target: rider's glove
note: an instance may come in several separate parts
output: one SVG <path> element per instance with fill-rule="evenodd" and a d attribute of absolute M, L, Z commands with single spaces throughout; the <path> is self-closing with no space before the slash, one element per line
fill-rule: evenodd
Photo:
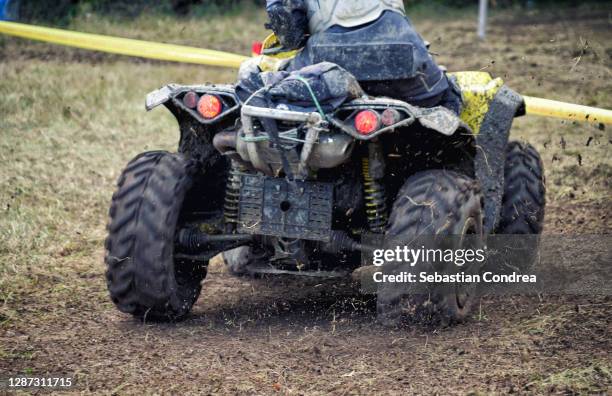
<path fill-rule="evenodd" d="M 308 30 L 308 24 L 306 8 L 305 4 L 303 0 L 285 0 L 272 3 L 267 9 L 270 22 L 266 24 L 266 28 L 273 30 L 279 41 L 285 50 L 292 50 L 300 48 L 304 45 Z"/>

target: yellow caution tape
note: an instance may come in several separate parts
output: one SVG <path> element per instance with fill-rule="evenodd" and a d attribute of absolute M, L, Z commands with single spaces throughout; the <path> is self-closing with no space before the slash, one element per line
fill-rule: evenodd
<path fill-rule="evenodd" d="M 219 51 L 185 46 L 106 36 L 37 26 L 12 22 L 0 21 L 0 33 L 57 44 L 91 50 L 161 60 L 235 68 L 239 68 L 242 62 L 250 58 L 245 56 Z M 585 121 L 597 123 L 612 124 L 612 111 L 610 110 L 567 103 L 539 98 L 524 96 L 527 114 L 546 116 L 570 120 Z"/>
<path fill-rule="evenodd" d="M 612 124 L 612 110 L 598 108 L 579 105 L 535 97 L 523 96 L 525 102 L 527 114 L 545 116 L 570 120 L 593 122 L 594 123 Z"/>
<path fill-rule="evenodd" d="M 247 57 L 220 51 L 184 46 L 105 36 L 37 26 L 11 22 L 0 21 L 0 33 L 36 40 L 85 49 L 160 60 L 216 66 L 238 68 Z"/>

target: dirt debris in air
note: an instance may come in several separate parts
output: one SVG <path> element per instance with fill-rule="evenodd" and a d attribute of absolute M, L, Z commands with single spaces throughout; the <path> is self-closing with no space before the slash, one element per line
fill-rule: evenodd
<path fill-rule="evenodd" d="M 115 106 L 90 114 L 73 97 L 68 120 L 45 119 L 31 126 L 31 117 L 54 115 L 31 109 L 39 104 L 11 87 L 7 99 L 24 107 L 4 120 L 0 150 L 2 154 L 0 200 L 2 229 L 14 232 L 24 229 L 31 234 L 2 235 L 0 274 L 0 373 L 74 375 L 80 392 L 122 394 L 504 394 L 612 394 L 611 298 L 602 296 L 485 297 L 468 323 L 441 329 L 417 325 L 391 330 L 377 325 L 373 296 L 361 295 L 354 284 L 280 278 L 251 280 L 213 271 L 204 283 L 204 291 L 188 320 L 175 324 L 140 323 L 116 311 L 107 296 L 102 261 L 105 217 L 114 177 L 129 158 L 166 134 L 141 120 L 126 131 L 108 119 L 95 118 L 110 109 L 121 120 L 128 116 Z M 505 78 L 509 85 L 521 93 L 611 108 L 609 13 L 582 9 L 559 10 L 556 15 L 512 16 L 493 20 L 487 43 L 476 43 L 472 27 L 463 20 L 415 21 L 422 34 L 434 41 L 434 49 L 450 70 L 486 70 Z M 543 155 L 549 187 L 545 231 L 548 235 L 609 234 L 612 230 L 610 128 L 528 117 L 517 120 L 513 136 L 533 143 Z M 17 51 L 16 56 L 5 56 L 0 68 L 9 72 L 0 87 L 19 77 L 10 62 L 38 62 L 32 68 L 50 68 L 62 61 L 51 51 L 41 58 L 9 41 L 0 52 Z M 127 74 L 132 78 L 143 66 L 150 75 L 161 76 L 138 87 L 134 102 L 141 108 L 141 95 L 167 81 L 169 71 L 163 64 L 140 62 Z M 55 74 L 45 73 L 41 83 L 58 81 L 57 85 L 28 87 L 46 98 L 49 92 L 64 92 L 63 77 L 70 68 L 70 58 Z M 99 95 L 121 77 L 108 76 L 91 87 L 90 96 Z M 95 57 L 91 70 L 116 67 L 117 58 Z M 84 149 L 79 156 L 66 154 L 61 148 L 73 143 Z M 192 72 L 203 79 L 209 74 L 181 67 L 172 77 Z M 101 151 L 112 141 L 118 152 Z M 61 136 L 72 128 L 79 132 L 73 136 Z M 153 113 L 142 117 L 155 117 L 160 124 L 165 120 Z M 28 152 L 22 144 L 39 144 Z M 91 61 L 85 57 L 77 57 L 81 65 Z M 69 185 L 72 179 L 79 180 L 78 188 Z M 91 156 L 101 158 L 93 168 Z M 170 147 L 176 135 L 163 142 Z M 6 150 L 3 141 L 14 144 Z M 149 126 L 156 134 L 146 135 Z"/>

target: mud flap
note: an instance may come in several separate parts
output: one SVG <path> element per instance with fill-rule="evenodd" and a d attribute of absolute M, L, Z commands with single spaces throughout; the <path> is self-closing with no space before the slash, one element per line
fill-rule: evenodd
<path fill-rule="evenodd" d="M 476 176 L 480 183 L 484 197 L 484 233 L 492 233 L 498 222 L 504 188 L 505 149 L 508 143 L 510 131 L 514 119 L 523 102 L 522 97 L 511 89 L 504 85 L 499 90 L 489 105 L 489 109 L 484 118 L 479 132 L 476 136 L 477 151 L 474 161 Z"/>

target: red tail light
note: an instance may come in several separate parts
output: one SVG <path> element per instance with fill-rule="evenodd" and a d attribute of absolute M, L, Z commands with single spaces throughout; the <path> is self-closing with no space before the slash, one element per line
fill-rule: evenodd
<path fill-rule="evenodd" d="M 253 56 L 258 56 L 262 54 L 263 50 L 263 43 L 259 41 L 255 41 L 252 45 L 252 52 Z"/>
<path fill-rule="evenodd" d="M 397 123 L 401 120 L 401 118 L 400 114 L 396 109 L 388 108 L 382 113 L 382 124 L 386 126 L 390 126 Z"/>
<path fill-rule="evenodd" d="M 360 112 L 359 112 L 355 118 L 355 127 L 358 132 L 362 135 L 368 135 L 374 132 L 379 129 L 380 125 L 380 116 L 375 112 L 371 110 L 365 110 Z"/>
<path fill-rule="evenodd" d="M 183 98 L 183 102 L 185 106 L 191 109 L 195 109 L 197 105 L 199 100 L 197 93 L 190 91 L 191 92 L 187 92 Z"/>
<path fill-rule="evenodd" d="M 221 113 L 222 109 L 222 104 L 220 99 L 214 95 L 206 94 L 200 98 L 197 106 L 197 110 L 199 114 L 203 117 L 207 119 L 212 119 L 216 117 Z"/>

